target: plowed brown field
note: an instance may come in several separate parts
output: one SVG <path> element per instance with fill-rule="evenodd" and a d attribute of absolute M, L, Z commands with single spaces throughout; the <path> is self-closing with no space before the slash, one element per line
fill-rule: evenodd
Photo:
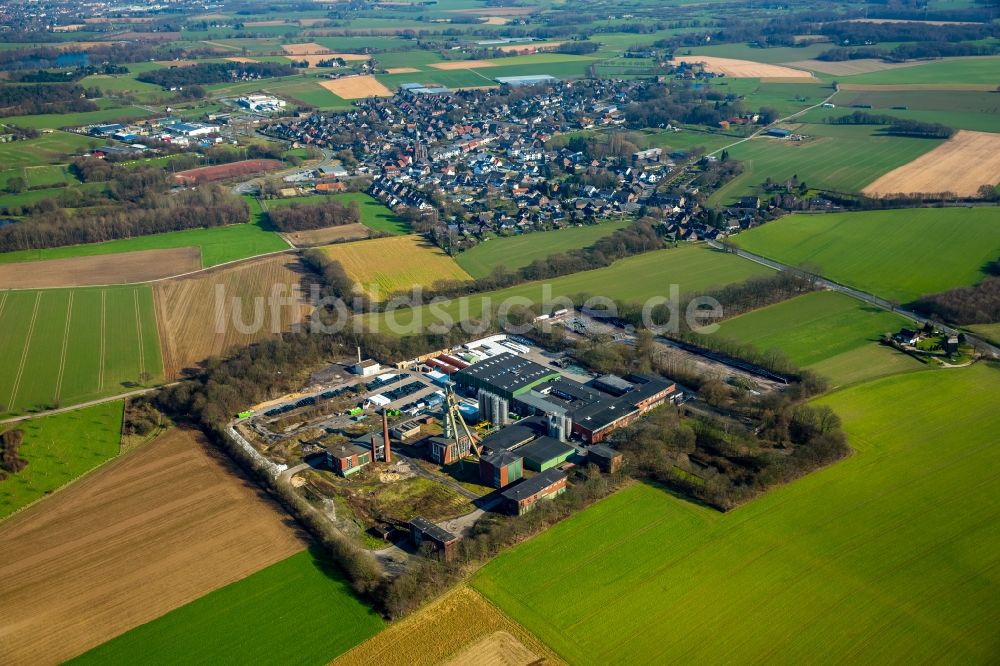
<path fill-rule="evenodd" d="M 935 149 L 900 167 L 882 176 L 864 188 L 863 193 L 874 196 L 881 196 L 890 194 L 935 193 L 951 192 L 960 196 L 975 196 L 982 185 L 996 185 L 1000 180 L 1000 134 L 968 131 L 960 131 L 950 139 Z"/>
<path fill-rule="evenodd" d="M 328 244 L 352 240 L 367 239 L 371 234 L 371 229 L 360 223 L 317 229 L 283 234 L 297 247 L 305 247 Z"/>
<path fill-rule="evenodd" d="M 6 264 L 0 264 L 0 288 L 41 288 L 132 283 L 148 281 L 177 275 L 201 269 L 200 249 L 196 247 L 150 250 L 125 253 Z"/>
<path fill-rule="evenodd" d="M 245 346 L 276 335 L 303 321 L 309 309 L 305 302 L 309 292 L 302 287 L 303 274 L 296 258 L 287 255 L 277 255 L 183 278 L 158 283 L 153 286 L 165 373 L 167 377 L 177 377 L 184 368 L 189 368 L 210 357 L 222 355 L 233 346 Z"/>
<path fill-rule="evenodd" d="M 196 431 L 175 429 L 135 452 L 126 455 L 0 525 L 0 576 L 4 582 L 0 594 L 0 664 L 52 664 L 67 660 L 130 629 L 300 551 L 307 544 L 282 513 L 254 485 L 236 472 Z"/>
<path fill-rule="evenodd" d="M 391 96 L 393 93 L 373 76 L 369 75 L 362 76 L 350 76 L 332 80 L 322 81 L 320 85 L 343 99 L 355 99 L 373 96 Z"/>
<path fill-rule="evenodd" d="M 196 184 L 217 181 L 274 170 L 282 167 L 283 163 L 277 160 L 269 159 L 252 159 L 225 164 L 202 167 L 179 172 L 174 175 L 175 180 L 183 184 Z"/>

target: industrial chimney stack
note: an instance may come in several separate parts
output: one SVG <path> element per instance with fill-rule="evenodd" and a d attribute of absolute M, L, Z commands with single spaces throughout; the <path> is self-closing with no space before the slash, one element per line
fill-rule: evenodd
<path fill-rule="evenodd" d="M 391 453 L 389 433 L 387 409 L 383 408 L 382 416 L 383 416 L 382 422 L 385 451 L 385 463 L 391 463 Z"/>
<path fill-rule="evenodd" d="M 371 462 L 373 463 L 377 462 L 378 458 L 377 453 L 377 448 L 376 435 L 373 433 L 371 436 Z"/>

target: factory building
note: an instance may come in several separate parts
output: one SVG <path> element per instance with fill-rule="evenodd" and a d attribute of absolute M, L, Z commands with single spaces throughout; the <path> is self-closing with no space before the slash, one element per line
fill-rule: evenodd
<path fill-rule="evenodd" d="M 503 488 L 522 478 L 523 474 L 524 459 L 521 455 L 505 451 L 501 451 L 497 453 L 481 456 L 479 463 L 479 472 L 482 482 L 495 488 Z"/>
<path fill-rule="evenodd" d="M 451 376 L 457 385 L 473 392 L 484 390 L 512 402 L 516 396 L 529 392 L 533 387 L 561 378 L 559 372 L 527 359 L 519 357 L 511 353 L 505 353 L 486 359 L 457 372 Z"/>
<path fill-rule="evenodd" d="M 524 466 L 530 470 L 542 472 L 562 464 L 571 458 L 576 452 L 575 448 L 557 439 L 546 436 L 537 439 L 517 449 L 516 454 L 524 457 Z"/>
<path fill-rule="evenodd" d="M 371 447 L 355 443 L 347 444 L 331 446 L 326 449 L 326 458 L 328 466 L 335 472 L 341 476 L 348 477 L 359 471 L 371 463 Z"/>
<path fill-rule="evenodd" d="M 479 407 L 480 417 L 484 420 L 488 420 L 493 426 L 502 427 L 508 425 L 509 421 L 509 400 L 496 394 L 481 388 L 478 393 Z"/>
<path fill-rule="evenodd" d="M 523 75 L 521 76 L 495 77 L 498 83 L 507 85 L 511 87 L 521 87 L 542 84 L 553 84 L 559 82 L 559 79 L 550 75 Z"/>
<path fill-rule="evenodd" d="M 504 509 L 512 515 L 522 515 L 533 509 L 538 502 L 544 499 L 552 499 L 566 491 L 567 475 L 556 469 L 550 469 L 508 488 L 501 493 Z"/>
<path fill-rule="evenodd" d="M 588 463 L 594 464 L 604 472 L 613 474 L 619 469 L 623 461 L 623 454 L 603 444 L 598 444 L 587 448 L 587 457 Z"/>

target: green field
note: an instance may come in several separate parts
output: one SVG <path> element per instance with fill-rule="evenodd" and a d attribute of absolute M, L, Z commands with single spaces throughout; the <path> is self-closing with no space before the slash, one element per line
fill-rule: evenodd
<path fill-rule="evenodd" d="M 123 392 L 162 380 L 163 370 L 151 286 L 140 285 L 127 287 L 105 287 L 46 290 L 0 291 L 0 401 L 4 406 L 0 412 L 13 414 L 77 403 Z"/>
<path fill-rule="evenodd" d="M 992 663 L 1000 651 L 1000 587 L 995 574 L 1000 564 L 1000 533 L 994 528 L 1000 511 L 1000 451 L 995 441 L 1000 421 L 994 398 L 1000 390 L 1000 369 L 982 364 L 962 370 L 903 374 L 850 388 L 821 399 L 841 416 L 856 454 L 842 462 L 778 489 L 725 515 L 684 501 L 654 487 L 638 483 L 491 561 L 474 579 L 475 587 L 573 664 L 688 662 L 692 663 L 919 662 Z"/>
<path fill-rule="evenodd" d="M 910 357 L 878 345 L 878 340 L 884 332 L 894 332 L 910 323 L 904 318 L 837 292 L 824 291 L 807 294 L 724 321 L 711 337 L 729 338 L 752 345 L 762 352 L 776 348 L 801 368 L 821 369 L 835 385 L 858 381 L 858 370 L 864 369 L 865 380 L 902 371 L 922 369 L 926 367 Z M 860 369 L 857 356 L 859 349 L 866 357 L 866 361 Z M 883 353 L 868 353 L 867 346 Z"/>
<path fill-rule="evenodd" d="M 743 162 L 744 172 L 713 193 L 709 200 L 714 205 L 730 203 L 748 194 L 761 191 L 768 176 L 780 184 L 795 175 L 810 187 L 843 192 L 859 191 L 882 175 L 911 161 L 942 144 L 938 140 L 880 135 L 876 126 L 841 126 L 816 124 L 795 126 L 795 131 L 809 137 L 800 142 L 762 136 L 729 148 L 730 158 Z"/>
<path fill-rule="evenodd" d="M 819 267 L 825 277 L 888 299 L 906 303 L 920 296 L 976 283 L 983 277 L 982 267 L 1000 254 L 1000 208 L 972 208 L 918 209 L 811 215 L 792 215 L 739 235 L 734 241 L 744 249 L 790 265 L 811 264 Z"/>
<path fill-rule="evenodd" d="M 30 250 L 0 253 L 0 263 L 20 262 L 111 254 L 147 250 L 198 246 L 201 250 L 203 268 L 227 262 L 287 249 L 287 245 L 277 233 L 264 229 L 258 222 L 210 228 L 185 230 L 97 243 L 36 250 Z"/>
<path fill-rule="evenodd" d="M 484 311 L 508 302 L 512 305 L 522 305 L 526 302 L 543 303 L 549 298 L 582 296 L 601 296 L 637 305 L 652 297 L 669 297 L 671 285 L 677 285 L 680 295 L 740 281 L 755 275 L 767 274 L 771 270 L 731 255 L 691 245 L 685 245 L 675 248 L 650 252 L 620 260 L 607 267 L 568 275 L 544 281 L 532 282 L 504 289 L 451 300 L 441 304 L 409 310 L 399 310 L 391 315 L 401 328 L 411 331 L 435 322 L 434 310 L 446 312 L 455 322 L 480 318 Z M 369 320 L 383 326 L 387 315 L 373 315 Z"/>
<path fill-rule="evenodd" d="M 304 551 L 214 592 L 120 636 L 68 662 L 74 664 L 142 663 L 147 664 L 208 664 L 229 663 L 322 665 L 383 629 L 383 621 L 354 596 L 348 584 L 328 566 L 315 560 L 310 551 Z"/>
<path fill-rule="evenodd" d="M 29 504 L 80 476 L 119 453 L 123 412 L 123 401 L 112 401 L 80 410 L 23 421 L 14 426 L 26 433 L 19 454 L 29 462 L 25 469 L 0 482 L 0 519 Z M 9 426 L 0 426 L 0 431 L 6 430 Z"/>
<path fill-rule="evenodd" d="M 804 44 L 800 46 L 762 48 L 742 43 L 736 43 L 678 49 L 677 56 L 692 54 L 745 60 L 770 64 L 779 64 L 815 58 L 819 54 L 834 47 L 830 42 Z"/>
<path fill-rule="evenodd" d="M 332 195 L 343 204 L 348 204 L 353 201 L 358 202 L 361 210 L 361 223 L 376 231 L 387 233 L 393 235 L 403 235 L 411 233 L 409 225 L 380 202 L 364 192 L 357 192 Z"/>
<path fill-rule="evenodd" d="M 961 90 L 886 90 L 882 91 L 841 91 L 832 100 L 838 105 L 836 109 L 816 109 L 803 118 L 815 122 L 831 116 L 849 115 L 857 110 L 851 105 L 872 105 L 872 110 L 861 109 L 868 112 L 891 115 L 900 118 L 926 122 L 936 122 L 960 129 L 996 132 L 1000 131 L 1000 96 L 996 92 Z M 891 108 L 905 106 L 905 110 Z"/>
<path fill-rule="evenodd" d="M 712 80 L 712 87 L 725 94 L 732 94 L 742 97 L 750 109 L 758 110 L 764 107 L 776 108 L 782 118 L 810 106 L 820 103 L 835 91 L 827 85 L 816 82 L 778 83 L 764 82 L 755 78 L 741 79 L 726 78 Z"/>
<path fill-rule="evenodd" d="M 14 167 L 41 165 L 51 162 L 64 161 L 67 157 L 86 151 L 91 143 L 96 140 L 91 137 L 59 131 L 43 134 L 37 138 L 15 141 L 8 143 L 0 143 L 0 163 L 6 169 Z M 5 181 L 0 183 L 0 187 L 7 185 Z M 11 120 L 4 118 L 3 123 Z"/>
<path fill-rule="evenodd" d="M 144 109 L 136 106 L 120 107 L 114 106 L 107 108 L 103 108 L 95 111 L 57 114 L 45 114 L 7 117 L 2 119 L 3 123 L 29 128 L 42 129 L 57 129 L 69 127 L 76 127 L 125 119 L 133 120 L 139 118 L 147 117 L 154 114 Z"/>
<path fill-rule="evenodd" d="M 628 226 L 632 221 L 620 221 L 541 232 L 534 232 L 508 237 L 493 238 L 459 254 L 454 259 L 467 272 L 475 278 L 490 274 L 495 267 L 500 266 L 515 270 L 552 255 L 574 249 L 588 247 L 598 240 L 618 230 Z"/>
<path fill-rule="evenodd" d="M 850 76 L 835 77 L 840 83 L 887 84 L 1000 84 L 1000 57 L 988 57 L 964 59 L 937 60 L 913 66 L 872 72 Z"/>

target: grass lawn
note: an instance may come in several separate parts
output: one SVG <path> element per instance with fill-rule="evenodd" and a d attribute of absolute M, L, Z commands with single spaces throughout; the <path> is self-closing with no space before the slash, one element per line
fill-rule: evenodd
<path fill-rule="evenodd" d="M 401 330 L 413 331 L 437 322 L 436 312 L 443 312 L 457 322 L 479 319 L 482 315 L 506 302 L 511 304 L 544 303 L 550 299 L 597 295 L 632 303 L 640 303 L 652 297 L 669 297 L 671 286 L 676 284 L 681 294 L 741 281 L 751 276 L 770 273 L 769 269 L 729 254 L 691 245 L 651 252 L 620 260 L 610 266 L 542 281 L 532 282 L 504 289 L 451 300 L 438 305 L 384 314 L 368 318 L 382 326 L 392 317 Z M 551 307 L 562 307 L 562 301 L 557 301 Z"/>
<path fill-rule="evenodd" d="M 749 663 L 944 661 L 958 663 L 991 663 L 1000 649 L 1000 587 L 995 574 L 1000 562 L 1000 532 L 994 529 L 1000 509 L 1000 449 L 995 444 L 1000 418 L 994 402 L 1000 387 L 999 368 L 980 364 L 967 369 L 903 374 L 849 388 L 821 399 L 842 417 L 855 454 L 845 461 L 801 479 L 726 515 L 693 505 L 652 486 L 636 484 L 495 559 L 476 575 L 473 585 L 572 664 L 657 663 L 681 659 L 694 663 Z"/>
<path fill-rule="evenodd" d="M 411 233 L 410 225 L 397 216 L 383 204 L 366 193 L 360 192 L 352 192 L 333 195 L 335 199 L 346 205 L 353 201 L 358 202 L 361 210 L 361 223 L 376 231 L 387 233 L 393 235 L 403 235 Z"/>
<path fill-rule="evenodd" d="M 768 177 L 781 183 L 796 175 L 810 187 L 846 192 L 859 191 L 879 177 L 938 147 L 943 141 L 929 139 L 878 135 L 878 126 L 832 126 L 815 124 L 798 126 L 796 131 L 810 137 L 800 142 L 762 136 L 729 148 L 730 158 L 743 162 L 744 172 L 715 192 L 708 201 L 715 205 L 731 203 L 748 194 L 763 191 L 763 185 Z"/>
<path fill-rule="evenodd" d="M 15 428 L 22 429 L 26 434 L 19 454 L 29 462 L 25 469 L 0 482 L 0 519 L 29 504 L 80 476 L 119 453 L 123 412 L 123 401 L 114 401 L 82 409 L 24 421 L 12 426 L 0 426 L 0 431 Z"/>
<path fill-rule="evenodd" d="M 502 266 L 514 270 L 530 264 L 536 260 L 541 260 L 553 254 L 591 246 L 598 240 L 618 230 L 629 226 L 631 220 L 608 222 L 596 225 L 589 225 L 542 232 L 533 232 L 514 236 L 493 238 L 459 254 L 454 259 L 467 272 L 475 278 L 490 274 L 495 267 Z"/>
<path fill-rule="evenodd" d="M 4 406 L 0 413 L 22 414 L 30 411 L 77 403 L 123 392 L 162 380 L 163 370 L 151 288 L 147 285 L 42 290 L 0 291 L 0 401 Z"/>
<path fill-rule="evenodd" d="M 55 131 L 40 136 L 34 139 L 29 139 L 0 144 L 0 163 L 6 168 L 40 165 L 52 162 L 64 161 L 69 156 L 86 151 L 95 138 L 61 131 Z M 2 122 L 7 123 L 12 119 L 4 118 Z M 7 185 L 4 181 L 1 185 Z"/>
<path fill-rule="evenodd" d="M 1000 344 L 1000 323 L 992 323 L 988 324 L 979 324 L 969 325 L 964 327 L 976 334 L 996 343 Z"/>
<path fill-rule="evenodd" d="M 331 566 L 316 560 L 311 552 L 303 551 L 241 580 L 213 592 L 114 639 L 69 662 L 73 664 L 97 664 L 141 662 L 145 664 L 207 664 L 230 663 L 323 665 L 384 628 L 384 621 L 354 596 L 349 585 Z"/>
<path fill-rule="evenodd" d="M 927 367 L 910 357 L 880 346 L 877 342 L 883 332 L 896 331 L 910 322 L 902 317 L 837 292 L 821 291 L 804 295 L 724 321 L 712 336 L 730 338 L 753 345 L 761 351 L 778 349 L 799 367 L 816 369 L 820 363 L 825 373 L 837 386 L 856 379 L 855 351 L 872 346 L 882 354 L 866 354 L 866 379 L 900 371 L 900 367 L 916 370 Z M 853 363 L 847 363 L 837 357 L 845 354 Z"/>
<path fill-rule="evenodd" d="M 960 208 L 896 210 L 812 215 L 792 215 L 739 235 L 734 240 L 742 248 L 790 265 L 811 264 L 818 267 L 824 277 L 902 303 L 909 302 L 920 296 L 976 283 L 985 275 L 980 268 L 1000 254 L 1000 208 Z"/>

